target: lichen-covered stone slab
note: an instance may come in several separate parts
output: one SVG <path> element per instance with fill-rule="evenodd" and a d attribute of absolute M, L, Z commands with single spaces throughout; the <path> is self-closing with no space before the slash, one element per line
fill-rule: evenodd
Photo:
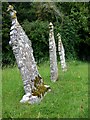
<path fill-rule="evenodd" d="M 32 47 L 31 42 L 25 33 L 23 29 L 19 23 L 17 19 L 16 12 L 13 8 L 13 6 L 9 5 L 8 10 L 9 11 L 10 11 L 11 18 L 12 22 L 12 25 L 10 31 L 10 39 L 9 43 L 12 48 L 14 54 L 16 59 L 17 64 L 22 76 L 24 86 L 25 94 L 22 98 L 20 102 L 23 103 L 27 102 L 32 104 L 41 100 L 45 93 L 46 92 L 51 88 L 48 85 L 47 87 L 45 86 L 42 78 L 38 71 L 36 63 L 33 55 L 33 51 Z"/>
<path fill-rule="evenodd" d="M 57 37 L 58 35 L 58 50 L 60 58 L 61 65 L 62 71 L 67 71 L 67 68 L 65 60 L 65 52 L 62 41 L 61 40 L 61 36 L 58 32 Z"/>
<path fill-rule="evenodd" d="M 53 26 L 53 25 L 50 21 L 49 27 L 50 31 L 49 36 L 49 47 L 50 61 L 50 67 L 51 77 L 51 81 L 55 82 L 58 78 L 58 72 L 57 59 L 56 50 L 56 46 L 54 37 Z"/>

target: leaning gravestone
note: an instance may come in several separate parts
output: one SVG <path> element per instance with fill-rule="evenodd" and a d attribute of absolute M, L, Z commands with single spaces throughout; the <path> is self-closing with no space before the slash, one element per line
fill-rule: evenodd
<path fill-rule="evenodd" d="M 61 40 L 61 36 L 58 32 L 57 36 L 58 38 L 58 50 L 60 57 L 61 64 L 62 70 L 63 71 L 67 71 L 67 68 L 65 60 L 65 52 L 62 41 Z"/>
<path fill-rule="evenodd" d="M 31 42 L 20 25 L 17 19 L 16 12 L 13 7 L 14 6 L 10 5 L 9 6 L 7 11 L 9 11 L 11 16 L 12 23 L 10 34 L 10 39 L 9 43 L 12 47 L 13 52 L 15 56 L 18 67 L 20 70 L 22 77 L 24 86 L 25 94 L 21 100 L 20 102 L 24 103 L 27 102 L 32 104 L 37 102 L 41 101 L 41 100 L 45 94 L 50 88 L 49 86 L 45 85 L 44 84 L 43 80 L 38 71 L 35 60 L 33 54 L 33 50 L 31 44 Z"/>
<path fill-rule="evenodd" d="M 49 36 L 49 47 L 50 61 L 50 65 L 51 77 L 51 81 L 55 82 L 58 78 L 58 73 L 57 60 L 56 50 L 56 46 L 54 37 L 54 33 L 53 28 L 54 28 L 52 23 L 50 21 L 49 27 L 50 31 Z"/>

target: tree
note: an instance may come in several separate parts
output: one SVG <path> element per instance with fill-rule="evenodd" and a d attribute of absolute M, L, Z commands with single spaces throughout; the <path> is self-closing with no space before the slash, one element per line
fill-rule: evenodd
<path fill-rule="evenodd" d="M 66 58 L 69 59 L 76 59 L 87 60 L 87 59 L 89 55 L 90 40 L 89 23 L 90 19 L 89 12 L 89 3 L 79 2 L 81 3 L 65 2 L 52 2 L 48 3 L 44 2 L 25 2 L 27 3 L 21 2 L 11 2 L 9 3 L 15 6 L 15 7 L 18 11 L 17 16 L 18 16 L 18 20 L 23 27 L 28 36 L 30 36 L 31 42 L 32 40 L 32 45 L 34 50 L 34 55 L 38 63 L 45 59 L 43 58 L 48 58 L 49 55 L 47 51 L 49 50 L 48 42 L 48 33 L 49 31 L 48 26 L 49 22 L 51 22 L 52 20 L 54 27 L 54 31 L 56 42 L 56 46 L 58 42 L 56 35 L 57 37 L 57 33 L 61 33 L 62 39 L 63 44 L 66 52 Z M 15 63 L 15 59 L 12 53 L 12 51 L 9 45 L 8 44 L 10 38 L 9 37 L 9 31 L 11 22 L 10 21 L 10 17 L 7 13 L 6 10 L 8 6 L 8 3 L 7 2 L 3 3 L 2 4 L 2 23 L 3 21 L 2 28 L 2 45 L 3 49 L 2 54 L 3 60 L 2 58 L 3 65 L 9 64 L 7 65 L 13 64 Z M 41 51 L 40 53 L 36 51 Z M 31 29 L 29 31 L 28 27 L 29 28 Z M 35 43 L 36 46 L 33 45 Z M 27 26 L 28 23 L 29 27 Z M 44 51 L 43 49 L 44 47 Z"/>

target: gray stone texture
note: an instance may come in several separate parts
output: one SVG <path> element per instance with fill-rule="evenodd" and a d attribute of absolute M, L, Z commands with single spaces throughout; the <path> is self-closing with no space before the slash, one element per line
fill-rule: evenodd
<path fill-rule="evenodd" d="M 54 28 L 52 23 L 50 21 L 49 27 L 50 31 L 49 36 L 49 47 L 50 61 L 50 67 L 51 77 L 51 81 L 55 82 L 58 78 L 58 72 L 57 59 L 56 50 L 56 46 L 54 37 L 54 33 L 53 28 Z"/>
<path fill-rule="evenodd" d="M 25 94 L 22 98 L 20 102 L 23 103 L 27 102 L 32 104 L 37 102 L 41 100 L 39 99 L 42 99 L 42 94 L 41 89 L 44 89 L 45 90 L 43 94 L 50 88 L 48 85 L 47 89 L 44 85 L 43 80 L 38 71 L 36 63 L 33 55 L 33 51 L 32 47 L 31 42 L 25 33 L 18 21 L 16 16 L 16 12 L 17 11 L 13 10 L 13 6 L 9 5 L 8 10 L 9 11 L 10 11 L 11 18 L 12 22 L 12 25 L 10 31 L 10 39 L 9 43 L 12 48 L 13 52 L 15 56 L 18 67 L 21 73 L 21 74 L 23 81 L 24 86 Z"/>
<path fill-rule="evenodd" d="M 60 58 L 61 65 L 62 71 L 66 71 L 67 69 L 66 63 L 65 60 L 65 52 L 62 41 L 61 40 L 61 36 L 58 32 L 57 36 L 58 38 L 58 50 Z"/>

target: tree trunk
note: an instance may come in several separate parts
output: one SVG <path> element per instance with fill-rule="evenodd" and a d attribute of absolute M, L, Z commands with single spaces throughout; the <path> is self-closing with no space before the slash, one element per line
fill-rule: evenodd
<path fill-rule="evenodd" d="M 59 33 L 57 34 L 58 38 L 58 50 L 60 57 L 61 65 L 62 71 L 66 71 L 67 69 L 66 63 L 65 60 L 65 53 L 64 48 L 62 43 L 60 34 Z"/>
<path fill-rule="evenodd" d="M 50 21 L 49 27 L 50 31 L 49 36 L 49 50 L 50 58 L 50 62 L 51 76 L 51 81 L 55 82 L 58 78 L 58 73 L 57 60 L 56 50 L 56 46 L 54 37 L 53 26 L 53 25 Z"/>
<path fill-rule="evenodd" d="M 15 56 L 18 66 L 18 67 L 20 70 L 22 77 L 24 86 L 25 94 L 20 102 L 27 102 L 33 104 L 31 103 L 39 102 L 42 98 L 44 96 L 45 92 L 47 92 L 50 87 L 46 85 L 45 86 L 43 80 L 38 71 L 37 67 L 33 54 L 33 50 L 31 44 L 31 42 L 20 25 L 17 20 L 16 13 L 16 12 L 17 11 L 13 10 L 13 6 L 9 5 L 8 10 L 9 11 L 10 11 L 11 18 L 12 22 L 12 25 L 10 35 L 10 41 L 9 43 L 12 47 L 13 52 Z"/>

